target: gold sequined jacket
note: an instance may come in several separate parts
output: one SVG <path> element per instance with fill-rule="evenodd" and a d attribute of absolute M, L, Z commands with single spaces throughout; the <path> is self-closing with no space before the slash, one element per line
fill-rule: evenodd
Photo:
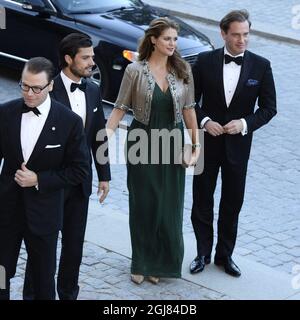
<path fill-rule="evenodd" d="M 135 119 L 148 126 L 150 118 L 152 97 L 155 85 L 155 81 L 149 68 L 148 62 L 145 60 L 132 63 L 127 66 L 122 81 L 117 99 L 115 103 L 115 108 L 121 109 L 125 111 L 132 110 Z M 174 72 L 170 72 L 167 76 L 169 87 L 173 101 L 174 115 L 175 123 L 178 123 L 182 121 L 182 109 L 194 108 L 195 104 L 194 99 L 194 86 L 193 77 L 189 66 L 189 72 L 190 76 L 188 84 L 185 84 L 182 79 L 177 78 Z"/>

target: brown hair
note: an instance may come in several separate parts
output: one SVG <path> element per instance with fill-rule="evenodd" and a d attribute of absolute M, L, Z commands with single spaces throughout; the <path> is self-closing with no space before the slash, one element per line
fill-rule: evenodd
<path fill-rule="evenodd" d="M 51 61 L 43 57 L 36 57 L 32 58 L 25 63 L 23 71 L 26 68 L 27 71 L 33 74 L 38 74 L 42 72 L 44 72 L 46 73 L 48 82 L 51 82 L 54 76 L 54 67 Z"/>
<path fill-rule="evenodd" d="M 93 45 L 91 38 L 88 35 L 79 33 L 71 33 L 62 39 L 59 45 L 59 60 L 60 68 L 63 69 L 68 66 L 68 65 L 65 59 L 65 55 L 68 55 L 73 59 L 82 47 L 83 48 L 92 47 Z"/>
<path fill-rule="evenodd" d="M 163 31 L 170 28 L 174 29 L 179 33 L 179 25 L 174 21 L 166 17 L 161 17 L 151 21 L 149 28 L 145 30 L 145 34 L 141 41 L 138 49 L 139 57 L 140 61 L 149 59 L 154 49 L 154 47 L 151 41 L 151 36 L 157 38 L 161 35 Z M 175 50 L 172 56 L 168 57 L 168 66 L 169 71 L 174 71 L 176 75 L 179 79 L 183 79 L 184 83 L 188 83 L 189 79 L 189 75 L 187 67 L 187 63 L 185 61 L 181 56 L 177 50 Z"/>
<path fill-rule="evenodd" d="M 219 27 L 220 25 L 221 30 L 223 30 L 226 34 L 229 29 L 232 22 L 243 22 L 248 21 L 249 27 L 250 29 L 251 25 L 251 21 L 249 19 L 249 13 L 248 11 L 244 9 L 245 10 L 234 10 L 225 15 L 220 22 Z"/>

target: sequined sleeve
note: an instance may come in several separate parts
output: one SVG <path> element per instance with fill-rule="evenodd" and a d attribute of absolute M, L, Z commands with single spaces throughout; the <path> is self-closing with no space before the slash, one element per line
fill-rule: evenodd
<path fill-rule="evenodd" d="M 127 112 L 131 108 L 132 102 L 132 84 L 133 86 L 132 80 L 132 76 L 130 72 L 130 65 L 128 65 L 125 70 L 124 74 L 119 91 L 117 99 L 114 105 L 115 108 L 123 110 Z"/>
<path fill-rule="evenodd" d="M 195 104 L 194 86 L 194 81 L 190 66 L 189 68 L 188 66 L 189 70 L 189 81 L 187 85 L 186 83 L 186 92 L 185 103 L 183 107 L 183 109 L 190 109 L 195 107 L 196 103 Z"/>

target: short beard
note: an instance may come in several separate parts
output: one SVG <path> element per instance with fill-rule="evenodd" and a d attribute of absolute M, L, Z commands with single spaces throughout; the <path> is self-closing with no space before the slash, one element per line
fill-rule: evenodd
<path fill-rule="evenodd" d="M 70 69 L 70 70 L 73 74 L 75 76 L 80 78 L 85 77 L 91 77 L 92 74 L 91 73 L 87 75 L 84 74 L 78 71 L 78 69 L 74 68 L 71 64 Z"/>

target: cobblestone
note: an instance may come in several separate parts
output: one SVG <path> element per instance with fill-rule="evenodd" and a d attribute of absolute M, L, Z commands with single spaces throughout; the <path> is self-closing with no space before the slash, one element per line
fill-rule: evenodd
<path fill-rule="evenodd" d="M 146 0 L 147 3 L 169 9 L 171 10 L 185 12 L 192 15 L 201 17 L 212 20 L 219 21 L 225 14 L 234 9 L 247 9 L 250 13 L 253 28 L 263 32 L 269 32 L 277 34 L 287 33 L 293 38 L 300 39 L 299 32 L 295 29 L 292 28 L 292 20 L 294 16 L 291 9 L 296 5 L 300 5 L 299 1 L 291 0 L 284 0 L 286 1 L 276 0 L 272 1 L 266 0 L 232 0 L 222 1 L 218 0 L 204 1 L 182 0 L 173 0 L 172 2 L 168 3 L 162 0 Z M 291 75 L 287 75 L 287 79 L 292 77 Z"/>
<path fill-rule="evenodd" d="M 98 255 L 98 252 L 104 253 L 99 260 L 97 264 L 90 265 L 83 261 L 80 271 L 79 283 L 80 289 L 78 300 L 140 300 L 144 299 L 153 300 L 184 300 L 188 299 L 195 300 L 219 300 L 223 299 L 230 300 L 230 297 L 215 291 L 190 282 L 182 279 L 162 279 L 158 285 L 154 285 L 147 281 L 138 286 L 130 281 L 130 259 L 107 250 L 89 242 L 85 242 L 84 253 L 89 252 L 90 256 L 94 257 Z M 24 265 L 18 263 L 17 274 L 11 281 L 12 300 L 18 300 L 22 299 L 22 295 L 24 271 Z M 118 259 L 118 263 L 124 266 L 124 270 L 115 269 L 111 256 L 114 256 L 114 264 Z M 26 252 L 23 246 L 20 253 L 26 260 Z M 58 255 L 59 257 L 60 248 L 58 248 Z M 110 261 L 110 265 L 106 264 Z"/>
<path fill-rule="evenodd" d="M 276 244 L 276 245 L 271 246 L 267 249 L 270 251 L 274 253 L 275 254 L 280 254 L 286 251 L 286 248 L 280 245 Z"/>

